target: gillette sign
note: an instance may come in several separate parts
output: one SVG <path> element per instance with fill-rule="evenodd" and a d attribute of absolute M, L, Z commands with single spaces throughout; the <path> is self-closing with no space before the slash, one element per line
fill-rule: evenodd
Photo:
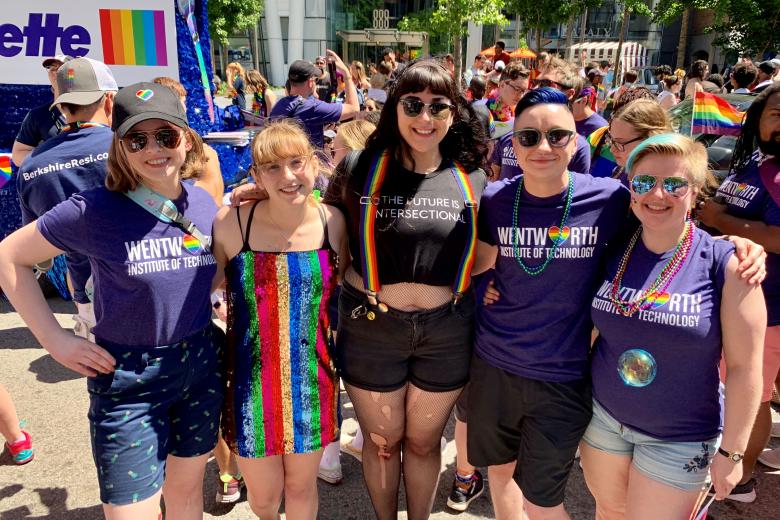
<path fill-rule="evenodd" d="M 0 14 L 0 73 L 7 84 L 48 84 L 47 73 L 40 67 L 43 59 L 61 54 L 76 57 L 86 56 L 107 63 L 120 86 L 160 76 L 178 77 L 178 62 L 176 42 L 175 4 L 174 0 L 79 0 L 77 9 L 65 6 L 63 0 L 31 0 L 6 6 Z"/>

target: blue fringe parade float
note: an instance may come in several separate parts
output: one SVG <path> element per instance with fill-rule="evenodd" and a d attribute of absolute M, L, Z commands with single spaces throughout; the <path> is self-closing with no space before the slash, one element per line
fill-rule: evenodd
<path fill-rule="evenodd" d="M 0 127 L 0 240 L 21 226 L 21 216 L 16 190 L 15 167 L 7 160 L 24 117 L 32 108 L 52 102 L 53 98 L 46 74 L 41 65 L 43 58 L 64 54 L 76 57 L 85 56 L 103 61 L 111 68 L 120 86 L 162 75 L 177 76 L 187 91 L 187 113 L 190 126 L 202 135 L 227 129 L 225 112 L 214 104 L 213 69 L 208 25 L 207 0 L 85 0 L 76 13 L 71 6 L 58 0 L 36 0 L 32 6 L 23 2 L 4 6 L 5 45 L 0 49 L 0 68 L 7 83 L 0 84 L 0 97 L 3 101 L 3 123 Z M 249 147 L 224 144 L 215 144 L 226 186 L 235 182 L 252 162 Z M 58 261 L 50 275 L 57 290 L 64 288 L 64 265 Z M 127 44 L 135 44 L 134 50 L 127 52 Z"/>

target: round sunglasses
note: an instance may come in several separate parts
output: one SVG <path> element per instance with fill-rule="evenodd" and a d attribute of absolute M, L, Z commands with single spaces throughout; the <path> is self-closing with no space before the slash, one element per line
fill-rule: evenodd
<path fill-rule="evenodd" d="M 145 149 L 149 142 L 150 135 L 161 148 L 174 149 L 178 147 L 183 136 L 183 132 L 170 128 L 165 128 L 150 132 L 139 132 L 141 131 L 130 132 L 120 139 L 130 153 L 136 153 Z"/>
<path fill-rule="evenodd" d="M 562 148 L 568 145 L 575 133 L 574 131 L 560 128 L 554 128 L 544 132 L 534 128 L 525 128 L 512 132 L 512 136 L 516 139 L 519 145 L 523 147 L 534 147 L 541 143 L 543 135 L 547 140 L 548 144 L 552 147 L 557 148 Z"/>
<path fill-rule="evenodd" d="M 456 107 L 450 103 L 438 102 L 427 104 L 416 98 L 405 98 L 400 100 L 401 105 L 406 116 L 411 117 L 418 117 L 426 107 L 433 119 L 442 120 L 447 118 Z"/>
<path fill-rule="evenodd" d="M 633 177 L 631 181 L 631 188 L 636 194 L 641 195 L 648 193 L 660 182 L 664 191 L 674 197 L 682 197 L 687 194 L 689 187 L 689 183 L 687 179 L 675 176 L 662 178 L 645 174 L 638 174 Z"/>

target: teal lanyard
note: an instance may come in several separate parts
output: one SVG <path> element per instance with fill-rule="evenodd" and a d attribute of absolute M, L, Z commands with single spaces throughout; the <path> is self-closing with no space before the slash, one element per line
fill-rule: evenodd
<path fill-rule="evenodd" d="M 136 189 L 125 193 L 130 199 L 164 223 L 174 224 L 178 226 L 191 236 L 198 240 L 204 249 L 208 251 L 211 247 L 211 238 L 203 233 L 188 219 L 181 214 L 171 200 L 150 189 L 143 184 L 139 184 Z"/>

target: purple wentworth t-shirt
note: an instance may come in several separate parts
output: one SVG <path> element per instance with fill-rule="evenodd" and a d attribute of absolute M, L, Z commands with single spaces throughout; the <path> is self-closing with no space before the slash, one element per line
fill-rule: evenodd
<path fill-rule="evenodd" d="M 625 247 L 611 248 L 605 276 L 592 302 L 591 312 L 593 321 L 600 334 L 593 348 L 592 375 L 594 398 L 619 422 L 645 434 L 662 440 L 679 442 L 700 441 L 716 437 L 721 430 L 719 379 L 719 365 L 722 347 L 720 316 L 720 304 L 726 266 L 735 248 L 730 242 L 716 239 L 696 228 L 692 248 L 682 268 L 666 290 L 655 299 L 650 309 L 637 311 L 631 318 L 617 314 L 609 298 L 611 285 Z M 654 281 L 672 255 L 674 250 L 658 255 L 647 250 L 640 239 L 636 244 L 622 282 L 621 299 L 631 299 Z"/>
<path fill-rule="evenodd" d="M 476 324 L 476 354 L 490 364 L 514 374 L 538 380 L 560 382 L 576 380 L 587 376 L 591 326 L 588 309 L 601 271 L 601 260 L 608 243 L 622 230 L 628 214 L 629 192 L 618 181 L 574 173 L 575 186 L 569 221 L 563 230 L 558 229 L 564 209 L 566 192 L 551 197 L 537 198 L 523 190 L 518 211 L 518 228 L 512 228 L 515 195 L 520 177 L 495 182 L 488 185 L 481 201 L 478 224 L 480 240 L 499 247 L 495 269 L 495 285 L 502 297 L 496 304 L 479 307 Z M 527 275 L 516 261 L 513 243 L 517 243 L 520 257 L 527 266 L 539 266 L 553 247 L 552 236 L 562 240 L 554 258 L 543 273 L 537 276 Z"/>
<path fill-rule="evenodd" d="M 575 127 L 578 134 L 586 139 L 592 133 L 600 128 L 608 126 L 608 122 L 601 116 L 597 112 L 585 119 L 578 121 L 575 120 Z"/>
<path fill-rule="evenodd" d="M 499 139 L 494 148 L 490 162 L 494 165 L 500 166 L 500 171 L 499 180 L 506 179 L 510 179 L 523 173 L 519 166 L 512 146 L 511 133 L 509 133 Z M 590 147 L 586 139 L 577 135 L 577 148 L 568 166 L 569 171 L 581 173 L 587 173 L 590 169 Z"/>
<path fill-rule="evenodd" d="M 716 195 L 722 197 L 727 209 L 727 214 L 742 219 L 762 222 L 771 226 L 780 226 L 780 206 L 771 196 L 759 172 L 759 158 L 757 153 L 748 167 L 741 171 L 729 175 L 719 188 Z M 780 325 L 780 254 L 767 252 L 767 275 L 762 285 L 768 313 L 768 326 Z M 716 235 L 723 234 L 718 231 L 704 228 Z"/>
<path fill-rule="evenodd" d="M 298 96 L 286 96 L 278 101 L 274 106 L 269 117 L 273 119 L 287 117 L 299 120 L 303 125 L 313 145 L 318 148 L 324 148 L 324 134 L 323 125 L 338 122 L 341 117 L 343 105 L 338 103 L 328 103 L 313 97 L 305 98 Z"/>
<path fill-rule="evenodd" d="M 94 284 L 94 307 L 97 324 L 93 330 L 96 337 L 115 343 L 131 346 L 158 346 L 174 343 L 204 328 L 211 318 L 210 287 L 216 271 L 216 262 L 211 253 L 204 250 L 197 241 L 176 225 L 164 223 L 123 194 L 98 188 L 75 195 L 42 216 L 37 223 L 38 229 L 51 244 L 67 252 L 79 252 L 88 257 L 92 268 Z M 217 208 L 210 195 L 204 190 L 184 182 L 181 196 L 173 201 L 180 212 L 189 219 L 205 234 L 210 234 Z"/>

